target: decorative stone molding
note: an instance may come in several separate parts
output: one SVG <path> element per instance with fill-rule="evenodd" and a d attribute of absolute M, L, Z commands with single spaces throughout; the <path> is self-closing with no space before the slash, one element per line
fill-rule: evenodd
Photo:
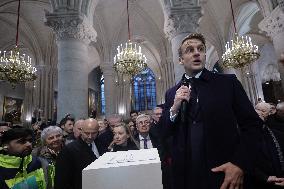
<path fill-rule="evenodd" d="M 113 66 L 110 62 L 104 62 L 104 63 L 100 65 L 100 67 L 102 71 L 104 76 L 109 75 L 114 75 L 114 71 Z"/>
<path fill-rule="evenodd" d="M 284 12 L 284 0 L 278 0 L 279 5 L 278 5 L 282 12 Z"/>
<path fill-rule="evenodd" d="M 195 32 L 198 27 L 198 22 L 202 15 L 201 12 L 201 7 L 191 7 L 193 8 L 188 8 L 172 9 L 165 20 L 164 28 L 164 32 L 165 32 L 167 38 L 171 39 L 176 36 L 182 33 L 186 33 Z"/>
<path fill-rule="evenodd" d="M 279 6 L 272 11 L 270 15 L 266 17 L 259 23 L 259 27 L 261 30 L 266 32 L 268 36 L 272 37 L 279 34 L 284 32 L 284 14 L 282 10 L 281 10 Z"/>
<path fill-rule="evenodd" d="M 175 8 L 187 8 L 195 6 L 197 6 L 198 2 L 197 0 L 164 0 L 164 4 L 166 7 Z"/>
<path fill-rule="evenodd" d="M 271 63 L 273 64 L 268 64 L 264 70 L 263 74 L 262 75 L 262 83 L 264 83 L 268 81 L 279 81 L 281 80 L 279 71 L 278 70 L 278 69 L 275 64 Z"/>
<path fill-rule="evenodd" d="M 46 13 L 46 19 L 45 24 L 53 29 L 56 34 L 56 40 L 65 40 L 74 39 L 81 40 L 88 44 L 93 41 L 96 41 L 96 38 L 97 34 L 93 27 L 84 16 L 78 15 L 78 13 L 56 14 Z"/>

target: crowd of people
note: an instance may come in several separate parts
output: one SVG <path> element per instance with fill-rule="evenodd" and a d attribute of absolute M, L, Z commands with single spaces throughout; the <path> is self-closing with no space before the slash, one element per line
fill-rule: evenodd
<path fill-rule="evenodd" d="M 0 129 L 0 189 L 14 188 L 63 189 L 82 189 L 82 170 L 93 162 L 106 152 L 110 152 L 157 148 L 161 159 L 162 181 L 163 189 L 237 189 L 244 188 L 271 189 L 284 188 L 284 162 L 283 158 L 284 146 L 284 103 L 275 104 L 263 102 L 259 102 L 254 108 L 236 77 L 232 75 L 213 73 L 204 68 L 206 47 L 205 40 L 201 34 L 190 34 L 182 42 L 179 49 L 180 63 L 186 69 L 182 81 L 166 92 L 165 103 L 154 108 L 150 115 L 142 112 L 131 111 L 128 119 L 124 120 L 120 115 L 110 115 L 105 118 L 74 118 L 71 113 L 67 115 L 57 124 L 35 122 L 30 129 L 19 126 L 13 126 L 1 122 Z"/>
<path fill-rule="evenodd" d="M 64 189 L 81 188 L 82 184 L 82 170 L 106 152 L 110 152 L 154 148 L 160 148 L 159 128 L 158 127 L 159 120 L 162 115 L 162 106 L 158 106 L 153 111 L 152 115 L 145 114 L 132 110 L 130 119 L 125 121 L 118 115 L 110 115 L 107 119 L 81 118 L 76 120 L 69 114 L 60 121 L 58 125 L 49 125 L 39 126 L 38 122 L 34 123 L 30 129 L 20 126 L 10 126 L 5 123 L 1 123 L 0 130 L 1 149 L 0 158 L 0 188 L 3 189 L 17 187 L 21 188 L 25 187 L 32 188 L 32 187 L 52 189 L 53 188 Z M 13 166 L 9 165 L 8 162 L 12 162 Z"/>

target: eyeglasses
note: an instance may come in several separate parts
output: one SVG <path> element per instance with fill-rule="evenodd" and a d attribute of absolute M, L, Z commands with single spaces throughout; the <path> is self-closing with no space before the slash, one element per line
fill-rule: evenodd
<path fill-rule="evenodd" d="M 146 121 L 142 122 L 144 121 L 139 121 L 138 124 L 138 126 L 145 125 L 151 124 L 150 123 L 148 120 Z"/>

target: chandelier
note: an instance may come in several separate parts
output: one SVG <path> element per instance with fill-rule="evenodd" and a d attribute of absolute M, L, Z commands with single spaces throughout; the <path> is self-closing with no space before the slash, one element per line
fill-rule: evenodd
<path fill-rule="evenodd" d="M 137 43 L 130 40 L 130 32 L 129 19 L 128 0 L 127 0 L 127 4 L 128 28 L 128 40 L 125 44 L 125 46 L 122 45 L 122 44 L 117 47 L 117 53 L 114 58 L 114 66 L 113 66 L 116 72 L 125 75 L 133 76 L 144 70 L 147 66 L 146 61 L 147 61 L 146 56 L 142 54 L 140 45 Z"/>
<path fill-rule="evenodd" d="M 230 1 L 231 9 L 234 27 L 235 32 L 233 40 L 232 40 L 225 45 L 225 49 L 226 49 L 225 53 L 222 55 L 223 65 L 224 67 L 229 68 L 234 68 L 236 69 L 245 67 L 247 65 L 252 63 L 259 58 L 260 54 L 257 45 L 253 45 L 250 37 L 246 36 L 238 36 L 237 32 L 236 27 L 233 9 L 232 2 L 231 0 Z"/>
<path fill-rule="evenodd" d="M 36 68 L 32 66 L 32 62 L 30 57 L 24 54 L 21 54 L 18 47 L 18 40 L 19 26 L 20 0 L 19 1 L 18 8 L 18 12 L 16 36 L 16 47 L 10 51 L 0 51 L 0 79 L 11 83 L 13 87 L 18 83 L 23 82 L 32 81 L 36 79 L 37 78 L 36 73 Z"/>

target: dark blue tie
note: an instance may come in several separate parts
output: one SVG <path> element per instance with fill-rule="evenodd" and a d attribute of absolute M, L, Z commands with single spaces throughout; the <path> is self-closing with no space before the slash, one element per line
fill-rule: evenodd
<path fill-rule="evenodd" d="M 144 142 L 144 149 L 148 149 L 147 144 L 147 138 L 145 138 L 141 140 L 145 141 Z"/>

